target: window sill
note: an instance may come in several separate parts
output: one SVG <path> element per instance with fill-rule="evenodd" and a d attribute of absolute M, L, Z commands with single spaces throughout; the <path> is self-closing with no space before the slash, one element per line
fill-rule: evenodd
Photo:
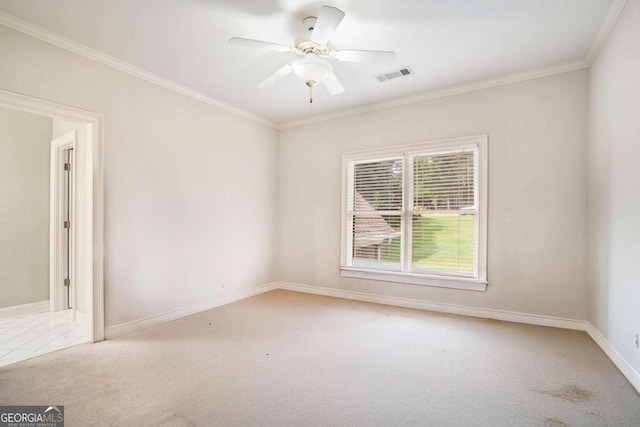
<path fill-rule="evenodd" d="M 406 283 L 416 285 L 438 287 L 485 292 L 488 284 L 487 280 L 482 280 L 458 277 L 432 276 L 421 274 L 375 270 L 351 267 L 341 267 L 341 276 L 344 277 L 365 279 L 392 282 Z"/>

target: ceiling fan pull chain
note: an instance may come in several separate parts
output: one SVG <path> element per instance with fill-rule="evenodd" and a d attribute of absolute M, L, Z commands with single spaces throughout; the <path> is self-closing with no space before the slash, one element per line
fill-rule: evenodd
<path fill-rule="evenodd" d="M 311 86 L 309 86 L 309 112 L 313 111 L 312 110 L 312 105 L 313 101 L 312 96 L 312 91 L 313 87 Z"/>

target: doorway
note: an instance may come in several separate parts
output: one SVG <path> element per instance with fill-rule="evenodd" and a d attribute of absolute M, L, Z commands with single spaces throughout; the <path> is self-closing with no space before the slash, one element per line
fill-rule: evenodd
<path fill-rule="evenodd" d="M 74 232 L 76 194 L 74 169 L 75 131 L 51 141 L 60 124 L 60 119 L 0 107 L 0 148 L 3 154 L 0 160 L 0 231 L 0 366 L 2 366 L 52 351 L 87 342 L 90 334 L 87 323 L 76 322 L 75 309 L 75 248 L 78 235 Z"/>
<path fill-rule="evenodd" d="M 59 123 L 58 132 L 52 132 L 47 143 L 47 153 L 50 163 L 49 167 L 44 167 L 50 178 L 47 199 L 49 210 L 47 248 L 49 252 L 48 266 L 47 293 L 36 302 L 16 305 L 0 309 L 0 332 L 21 333 L 27 331 L 31 335 L 42 332 L 48 323 L 62 331 L 66 325 L 79 326 L 87 341 L 95 342 L 104 340 L 103 238 L 102 115 L 6 91 L 0 90 L 0 107 L 50 118 L 55 123 Z M 75 337 L 67 331 L 67 341 L 72 341 Z M 25 209 L 25 217 L 31 211 Z M 20 229 L 15 226 L 9 232 Z"/>

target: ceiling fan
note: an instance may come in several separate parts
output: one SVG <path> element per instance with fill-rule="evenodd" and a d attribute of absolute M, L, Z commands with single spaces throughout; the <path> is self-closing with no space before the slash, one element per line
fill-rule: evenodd
<path fill-rule="evenodd" d="M 323 83 L 330 95 L 336 95 L 341 93 L 345 90 L 333 71 L 333 67 L 328 60 L 352 62 L 388 63 L 395 61 L 395 52 L 389 51 L 347 50 L 333 50 L 328 43 L 330 38 L 345 16 L 345 12 L 330 6 L 322 6 L 317 17 L 308 17 L 303 20 L 303 24 L 308 31 L 291 46 L 244 38 L 234 37 L 229 40 L 230 44 L 283 53 L 292 53 L 299 58 L 279 69 L 258 84 L 259 88 L 269 88 L 285 76 L 293 72 L 310 90 L 318 84 Z M 311 95 L 309 101 L 313 103 Z"/>

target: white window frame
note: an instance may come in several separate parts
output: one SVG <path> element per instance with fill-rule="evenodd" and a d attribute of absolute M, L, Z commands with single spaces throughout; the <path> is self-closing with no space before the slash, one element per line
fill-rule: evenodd
<path fill-rule="evenodd" d="M 487 291 L 487 247 L 488 157 L 488 135 L 478 135 L 469 137 L 432 141 L 363 151 L 344 153 L 342 157 L 341 270 L 341 277 L 356 278 L 476 291 Z M 409 192 L 413 191 L 413 156 L 421 154 L 433 154 L 459 150 L 466 148 L 476 149 L 475 163 L 477 180 L 475 188 L 477 205 L 475 210 L 476 254 L 476 262 L 474 278 L 409 272 L 406 264 L 403 272 L 355 267 L 351 265 L 351 222 L 349 218 L 348 201 L 350 187 L 353 177 L 349 175 L 349 164 L 365 161 L 369 162 L 391 158 L 403 158 L 403 209 L 402 213 L 403 235 L 402 258 L 407 265 L 410 259 L 411 242 L 407 237 L 411 232 L 405 224 L 411 225 L 411 221 L 406 219 L 406 215 L 411 215 L 411 198 Z"/>

